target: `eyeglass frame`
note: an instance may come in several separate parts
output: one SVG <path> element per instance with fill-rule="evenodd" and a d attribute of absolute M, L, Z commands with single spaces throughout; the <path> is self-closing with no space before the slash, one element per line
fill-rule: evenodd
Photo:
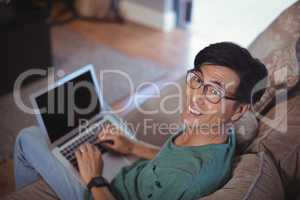
<path fill-rule="evenodd" d="M 210 84 L 205 83 L 202 77 L 201 77 L 197 74 L 194 72 L 197 70 L 193 69 L 191 69 L 187 71 L 186 78 L 186 83 L 189 88 L 194 89 L 198 89 L 202 87 L 203 85 L 203 93 L 206 99 L 210 102 L 214 104 L 216 104 L 220 102 L 223 98 L 236 101 L 239 99 L 235 97 L 233 97 L 227 96 L 226 93 L 225 89 L 220 87 L 219 88 L 223 90 L 222 94 L 225 96 L 221 96 L 219 100 L 217 102 L 213 102 L 206 96 L 207 88 L 208 85 L 212 86 L 213 84 L 210 83 Z M 202 83 L 199 82 L 199 87 L 195 88 L 191 87 L 187 80 L 188 78 L 189 73 L 191 73 L 196 76 L 196 77 L 202 81 Z M 217 85 L 216 87 L 218 87 Z"/>

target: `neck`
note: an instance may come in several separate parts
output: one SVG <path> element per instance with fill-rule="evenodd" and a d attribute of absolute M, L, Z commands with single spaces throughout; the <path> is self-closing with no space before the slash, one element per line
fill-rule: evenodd
<path fill-rule="evenodd" d="M 221 144 L 226 143 L 228 136 L 228 134 L 226 134 L 228 126 L 224 125 L 223 124 L 222 128 L 207 130 L 206 131 L 202 130 L 193 130 L 195 129 L 189 127 L 185 129 L 185 130 L 177 140 L 177 144 L 183 146 L 196 146 L 208 144 Z"/>

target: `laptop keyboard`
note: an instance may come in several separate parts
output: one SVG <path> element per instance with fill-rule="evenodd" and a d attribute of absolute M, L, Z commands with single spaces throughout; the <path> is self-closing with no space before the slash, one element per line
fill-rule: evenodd
<path fill-rule="evenodd" d="M 79 146 L 80 146 L 85 143 L 96 144 L 97 142 L 98 133 L 102 131 L 101 130 L 102 127 L 106 127 L 108 125 L 112 123 L 108 121 L 106 121 L 99 127 L 95 127 L 90 133 L 86 134 L 79 138 L 75 140 L 71 144 L 60 151 L 65 158 L 78 170 L 78 166 L 77 161 L 75 156 L 75 152 Z M 107 150 L 103 148 L 98 145 L 95 146 L 103 153 L 107 152 L 105 151 Z"/>

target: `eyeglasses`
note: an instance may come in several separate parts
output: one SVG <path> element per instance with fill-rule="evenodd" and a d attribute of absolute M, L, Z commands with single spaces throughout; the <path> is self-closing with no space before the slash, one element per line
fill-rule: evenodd
<path fill-rule="evenodd" d="M 187 71 L 186 82 L 186 84 L 192 89 L 198 89 L 202 87 L 203 85 L 203 94 L 208 101 L 215 104 L 219 103 L 221 100 L 223 98 L 231 100 L 237 100 L 237 98 L 228 96 L 226 96 L 225 90 L 222 88 L 212 83 L 204 83 L 204 81 L 202 77 L 197 74 L 196 74 L 194 69 Z"/>

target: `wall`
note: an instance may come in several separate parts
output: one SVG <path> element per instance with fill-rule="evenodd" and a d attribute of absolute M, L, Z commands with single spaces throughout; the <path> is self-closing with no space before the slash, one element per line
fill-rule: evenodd
<path fill-rule="evenodd" d="M 173 8 L 173 0 L 121 0 L 121 8 L 124 15 L 126 19 L 144 25 L 157 29 L 164 31 L 168 31 L 172 30 L 175 26 L 176 20 L 176 15 Z"/>
<path fill-rule="evenodd" d="M 205 41 L 201 42 L 205 45 L 219 41 L 232 41 L 240 44 L 246 47 L 256 38 L 258 34 L 264 30 L 280 13 L 292 4 L 298 0 L 295 0 L 243 0 L 232 0 L 228 1 L 224 0 L 203 0 L 199 1 L 195 0 L 195 4 L 194 6 L 192 31 L 203 38 Z M 199 45 L 200 41 L 197 42 Z"/>
<path fill-rule="evenodd" d="M 135 3 L 149 8 L 160 12 L 167 12 L 173 9 L 173 1 L 171 0 L 127 0 Z"/>

